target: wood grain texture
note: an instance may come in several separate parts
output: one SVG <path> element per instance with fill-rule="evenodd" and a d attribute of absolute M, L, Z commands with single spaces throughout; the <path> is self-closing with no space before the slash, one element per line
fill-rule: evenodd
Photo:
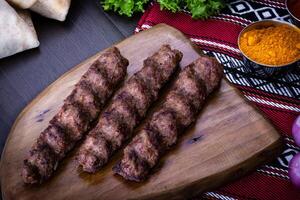
<path fill-rule="evenodd" d="M 171 198 L 178 199 L 193 195 L 216 187 L 228 181 L 241 176 L 258 165 L 274 158 L 281 149 L 281 142 L 279 134 L 261 114 L 244 100 L 237 91 L 224 80 L 219 90 L 211 97 L 200 114 L 196 125 L 189 129 L 179 141 L 178 145 L 164 157 L 156 169 L 153 176 L 144 183 L 133 183 L 125 181 L 119 177 L 113 175 L 111 169 L 116 160 L 120 158 L 119 154 L 102 170 L 92 176 L 77 170 L 74 158 L 75 150 L 63 162 L 52 179 L 40 186 L 28 186 L 23 184 L 19 173 L 22 166 L 22 162 L 29 149 L 41 131 L 46 127 L 48 122 L 56 112 L 81 76 L 87 69 L 89 65 L 101 52 L 72 69 L 48 87 L 24 109 L 17 119 L 10 133 L 4 150 L 0 168 L 3 199 L 134 199 Z M 157 50 L 161 45 L 167 43 L 183 52 L 184 56 L 180 65 L 182 67 L 188 64 L 198 57 L 198 53 L 193 47 L 189 40 L 181 33 L 175 29 L 165 25 L 158 25 L 156 27 L 133 36 L 116 45 L 130 62 L 128 72 L 129 76 L 142 67 L 142 61 Z"/>

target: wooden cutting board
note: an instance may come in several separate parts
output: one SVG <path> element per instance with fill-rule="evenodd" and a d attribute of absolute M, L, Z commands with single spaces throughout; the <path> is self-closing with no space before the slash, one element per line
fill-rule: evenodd
<path fill-rule="evenodd" d="M 244 100 L 237 90 L 232 87 L 227 81 L 223 80 L 220 88 L 209 100 L 199 116 L 196 125 L 190 129 L 186 133 L 179 141 L 178 145 L 166 155 L 157 167 L 153 175 L 144 183 L 134 183 L 125 181 L 121 178 L 113 175 L 111 169 L 116 160 L 120 158 L 120 151 L 104 169 L 93 175 L 86 174 L 77 169 L 74 161 L 75 149 L 61 164 L 54 177 L 40 186 L 32 186 L 24 185 L 21 179 L 20 174 L 22 163 L 31 146 L 42 130 L 47 126 L 48 122 L 62 104 L 64 99 L 71 91 L 74 85 L 100 52 L 67 72 L 38 95 L 21 113 L 16 120 L 8 137 L 2 156 L 0 172 L 3 199 L 52 199 L 103 199 L 107 200 L 122 199 L 151 199 L 156 198 L 167 199 L 174 198 L 178 199 L 190 196 L 217 187 L 224 183 L 243 175 L 257 166 L 274 158 L 281 150 L 281 143 L 280 136 L 269 122 L 253 107 Z M 127 74 L 131 75 L 142 67 L 142 61 L 156 51 L 163 44 L 167 43 L 183 52 L 182 67 L 188 64 L 198 57 L 198 53 L 187 38 L 179 31 L 166 25 L 161 24 L 151 29 L 128 38 L 116 45 L 130 62 Z"/>

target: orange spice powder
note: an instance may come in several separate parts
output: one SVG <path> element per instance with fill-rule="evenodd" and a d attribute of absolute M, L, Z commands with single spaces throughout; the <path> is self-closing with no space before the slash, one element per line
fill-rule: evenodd
<path fill-rule="evenodd" d="M 257 62 L 269 65 L 283 65 L 300 59 L 300 31 L 296 29 L 286 25 L 280 25 L 278 26 L 274 26 L 258 29 L 251 30 L 243 34 L 240 39 L 240 48 L 248 57 Z"/>

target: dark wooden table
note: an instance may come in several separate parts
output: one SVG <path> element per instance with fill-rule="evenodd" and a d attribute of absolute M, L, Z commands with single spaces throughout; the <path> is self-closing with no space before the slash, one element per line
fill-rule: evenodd
<path fill-rule="evenodd" d="M 2 152 L 7 136 L 17 116 L 28 103 L 46 87 L 64 73 L 80 62 L 93 55 L 97 52 L 132 34 L 140 16 L 136 16 L 132 18 L 121 17 L 111 13 L 105 13 L 95 0 L 73 0 L 69 13 L 65 22 L 62 23 L 57 21 L 44 18 L 34 14 L 32 15 L 34 24 L 41 44 L 39 48 L 23 52 L 13 56 L 4 59 L 0 59 L 0 152 Z"/>

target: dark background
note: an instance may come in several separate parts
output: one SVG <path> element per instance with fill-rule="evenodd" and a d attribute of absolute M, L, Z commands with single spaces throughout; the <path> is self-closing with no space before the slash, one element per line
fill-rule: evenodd
<path fill-rule="evenodd" d="M 98 2 L 94 0 L 73 0 L 70 9 L 69 13 L 65 22 L 60 22 L 42 17 L 32 13 L 33 20 L 38 36 L 40 43 L 39 48 L 23 52 L 4 59 L 0 59 L 0 152 L 2 152 L 7 136 L 16 118 L 25 106 L 46 87 L 64 73 L 87 58 L 119 41 L 128 36 L 132 35 L 139 19 L 139 15 L 132 18 L 121 17 L 109 12 L 104 12 Z"/>

